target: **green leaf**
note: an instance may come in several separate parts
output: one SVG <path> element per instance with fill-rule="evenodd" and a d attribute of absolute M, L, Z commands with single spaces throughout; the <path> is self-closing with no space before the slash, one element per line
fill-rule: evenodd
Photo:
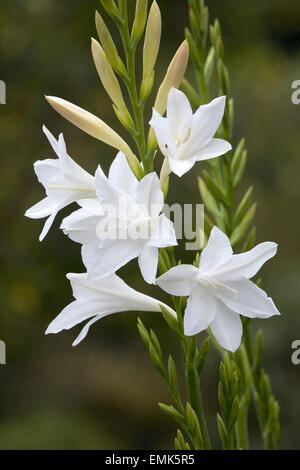
<path fill-rule="evenodd" d="M 210 337 L 208 336 L 204 341 L 201 346 L 200 350 L 198 352 L 196 359 L 196 368 L 199 375 L 200 376 L 210 347 L 211 341 Z"/>
<path fill-rule="evenodd" d="M 212 45 L 207 56 L 204 67 L 204 75 L 207 86 L 209 84 L 214 70 L 215 58 L 215 50 L 213 46 Z"/>
<path fill-rule="evenodd" d="M 201 105 L 201 101 L 195 89 L 194 88 L 186 78 L 185 77 L 182 81 L 182 82 L 181 86 L 184 92 L 187 96 L 189 100 L 192 104 L 194 106 L 197 108 Z"/>
<path fill-rule="evenodd" d="M 235 395 L 235 397 L 233 401 L 230 415 L 229 424 L 229 429 L 231 430 L 235 424 L 238 418 L 239 414 L 239 399 L 238 395 Z"/>
<path fill-rule="evenodd" d="M 144 343 L 147 347 L 149 347 L 150 341 L 150 337 L 147 330 L 142 321 L 140 318 L 141 317 L 138 317 L 138 321 L 137 326 L 141 337 Z"/>
<path fill-rule="evenodd" d="M 228 71 L 223 62 L 221 59 L 219 59 L 218 64 L 219 74 L 221 81 L 220 86 L 221 84 L 221 90 L 222 94 L 226 95 L 226 97 L 229 93 L 229 78 Z"/>
<path fill-rule="evenodd" d="M 247 160 L 247 152 L 245 149 L 241 156 L 236 172 L 234 174 L 233 182 L 233 186 L 236 187 L 242 178 L 246 166 Z"/>
<path fill-rule="evenodd" d="M 244 252 L 248 251 L 254 247 L 256 238 L 256 228 L 254 227 L 253 226 L 243 246 L 242 251 L 243 252 Z"/>
<path fill-rule="evenodd" d="M 253 191 L 253 187 L 251 186 L 247 191 L 238 207 L 234 217 L 234 225 L 235 225 L 239 224 L 246 213 L 250 205 L 252 197 Z"/>
<path fill-rule="evenodd" d="M 169 382 L 172 390 L 175 395 L 179 395 L 178 382 L 178 378 L 175 363 L 171 355 L 169 356 L 168 365 L 168 372 Z"/>
<path fill-rule="evenodd" d="M 213 178 L 206 170 L 203 170 L 203 176 L 208 189 L 214 197 L 216 199 L 220 201 L 225 202 L 225 195 L 223 190 L 219 185 Z"/>
<path fill-rule="evenodd" d="M 190 450 L 190 446 L 189 445 L 185 440 L 180 430 L 178 428 L 177 433 L 177 435 L 175 439 L 175 449 L 178 450 Z"/>
<path fill-rule="evenodd" d="M 220 436 L 223 448 L 227 447 L 226 446 L 227 438 L 228 434 L 223 420 L 219 413 L 217 413 L 217 423 L 218 427 L 219 435 Z"/>
<path fill-rule="evenodd" d="M 242 138 L 239 143 L 234 153 L 231 164 L 231 170 L 232 174 L 235 174 L 236 173 L 239 166 L 241 157 L 245 149 L 245 138 Z"/>
<path fill-rule="evenodd" d="M 216 214 L 220 214 L 219 208 L 217 203 L 207 187 L 204 181 L 200 176 L 198 179 L 199 188 L 202 199 L 205 205 L 210 212 L 215 215 Z"/>
<path fill-rule="evenodd" d="M 149 346 L 149 351 L 151 359 L 153 363 L 163 378 L 165 378 L 166 373 L 163 365 L 162 360 L 159 354 L 152 343 L 150 343 Z"/>
<path fill-rule="evenodd" d="M 248 210 L 240 223 L 234 230 L 230 239 L 232 247 L 233 246 L 234 246 L 242 240 L 246 234 L 253 220 L 256 210 L 256 204 L 252 204 L 252 205 Z"/>
<path fill-rule="evenodd" d="M 171 405 L 167 405 L 163 403 L 158 403 L 159 406 L 162 411 L 177 422 L 182 425 L 186 423 L 185 422 L 184 418 L 181 413 L 180 413 Z"/>
<path fill-rule="evenodd" d="M 162 353 L 160 344 L 157 336 L 153 330 L 151 328 L 150 335 L 151 341 L 154 347 L 160 358 L 162 358 Z"/>
<path fill-rule="evenodd" d="M 160 304 L 160 308 L 164 319 L 171 329 L 176 332 L 179 336 L 183 338 L 184 336 L 181 331 L 179 327 L 178 321 L 174 317 L 164 306 Z"/>

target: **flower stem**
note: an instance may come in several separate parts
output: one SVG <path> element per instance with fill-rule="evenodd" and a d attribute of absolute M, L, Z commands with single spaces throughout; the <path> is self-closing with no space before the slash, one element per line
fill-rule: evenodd
<path fill-rule="evenodd" d="M 187 339 L 188 347 L 187 354 L 185 358 L 185 371 L 187 391 L 189 402 L 190 402 L 198 417 L 203 441 L 204 449 L 211 450 L 211 445 L 204 411 L 201 393 L 200 384 L 200 378 L 197 372 L 195 365 L 196 336 Z"/>

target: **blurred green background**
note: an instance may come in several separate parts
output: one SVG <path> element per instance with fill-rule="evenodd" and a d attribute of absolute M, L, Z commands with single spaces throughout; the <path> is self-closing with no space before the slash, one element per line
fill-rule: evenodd
<path fill-rule="evenodd" d="M 58 231 L 59 222 L 70 210 L 61 214 L 44 242 L 40 245 L 38 238 L 43 222 L 23 218 L 25 210 L 43 197 L 43 190 L 35 178 L 32 165 L 35 160 L 54 156 L 41 130 L 44 123 L 55 135 L 64 131 L 70 155 L 89 171 L 94 172 L 98 161 L 107 170 L 115 152 L 73 127 L 54 112 L 44 100 L 44 93 L 63 97 L 97 114 L 116 129 L 120 130 L 94 68 L 90 51 L 90 36 L 96 36 L 93 13 L 100 3 L 95 0 L 0 0 L 0 78 L 7 84 L 7 104 L 0 106 L 0 202 L 1 211 L 0 338 L 7 343 L 7 365 L 0 365 L 0 449 L 155 449 L 172 448 L 176 426 L 157 408 L 157 401 L 169 401 L 169 397 L 150 361 L 136 330 L 136 315 L 125 313 L 109 317 L 94 325 L 85 341 L 74 350 L 71 345 L 80 328 L 54 336 L 43 336 L 48 323 L 72 300 L 70 287 L 64 275 L 68 272 L 81 272 L 80 248 Z M 300 9 L 298 0 L 254 0 L 248 2 L 209 0 L 211 18 L 220 17 L 236 109 L 235 142 L 245 135 L 249 154 L 249 163 L 241 190 L 253 183 L 258 204 L 257 224 L 259 241 L 272 240 L 279 242 L 279 255 L 263 268 L 264 285 L 283 315 L 267 321 L 254 321 L 254 329 L 263 326 L 265 337 L 265 366 L 271 377 L 274 392 L 281 405 L 283 448 L 300 449 L 300 367 L 291 363 L 292 341 L 300 338 L 299 283 L 299 239 L 300 107 L 291 103 L 291 83 L 300 78 Z M 162 46 L 158 64 L 158 77 L 162 76 L 168 63 L 184 36 L 183 31 L 188 22 L 186 2 L 182 0 L 159 0 L 163 18 Z M 202 387 L 210 427 L 215 430 L 216 391 L 218 355 L 211 350 L 205 370 Z M 199 200 L 196 179 L 202 167 L 198 165 L 181 180 L 172 176 L 172 198 L 192 202 Z M 158 315 L 143 313 L 143 318 L 176 353 L 171 335 Z M 141 280 L 135 260 L 123 270 L 129 285 L 159 295 L 155 288 L 149 290 Z M 251 415 L 252 447 L 260 448 L 257 424 Z"/>

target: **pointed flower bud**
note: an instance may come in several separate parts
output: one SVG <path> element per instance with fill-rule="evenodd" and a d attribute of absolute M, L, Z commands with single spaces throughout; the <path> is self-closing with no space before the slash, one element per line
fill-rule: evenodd
<path fill-rule="evenodd" d="M 46 99 L 53 108 L 66 119 L 79 128 L 88 134 L 98 139 L 114 148 L 119 150 L 124 153 L 130 166 L 134 173 L 140 179 L 142 175 L 142 170 L 137 159 L 126 142 L 111 128 L 103 121 L 99 118 L 85 110 L 63 99 L 55 97 L 47 96 Z"/>
<path fill-rule="evenodd" d="M 95 20 L 97 32 L 102 46 L 108 60 L 110 64 L 114 71 L 122 76 L 126 74 L 126 70 L 124 64 L 119 55 L 113 40 L 108 29 L 105 24 L 100 14 L 96 12 Z"/>
<path fill-rule="evenodd" d="M 133 125 L 133 123 L 130 115 L 125 104 L 119 82 L 111 66 L 103 49 L 100 44 L 96 40 L 92 38 L 92 53 L 95 65 L 101 81 L 105 89 L 115 105 L 121 113 L 128 126 Z"/>
<path fill-rule="evenodd" d="M 188 42 L 186 39 L 181 45 L 177 51 L 170 64 L 164 79 L 158 91 L 154 106 L 155 111 L 161 115 L 165 113 L 167 105 L 168 96 L 171 89 L 174 88 L 179 88 L 185 73 L 188 62 L 189 56 L 189 47 Z M 153 129 L 151 128 L 149 133 L 148 140 L 148 148 L 155 152 L 156 144 L 156 138 Z"/>
<path fill-rule="evenodd" d="M 145 27 L 147 16 L 148 0 L 137 0 L 136 4 L 135 17 L 132 30 L 131 38 L 134 43 L 137 44 L 143 34 Z"/>
<path fill-rule="evenodd" d="M 117 6 L 114 1 L 115 0 L 100 0 L 101 3 L 106 12 L 113 18 L 115 18 L 119 17 L 119 11 Z"/>
<path fill-rule="evenodd" d="M 153 71 L 156 61 L 159 49 L 160 44 L 162 23 L 160 10 L 155 0 L 150 9 L 147 25 L 144 44 L 143 55 L 143 80 L 148 79 L 151 75 Z"/>
<path fill-rule="evenodd" d="M 172 87 L 179 88 L 180 85 L 185 73 L 188 62 L 189 54 L 189 47 L 188 42 L 186 39 L 181 45 L 177 51 L 168 68 L 167 72 L 158 92 L 154 107 L 157 112 L 162 115 L 165 113 L 167 104 L 167 99 L 170 91 Z"/>

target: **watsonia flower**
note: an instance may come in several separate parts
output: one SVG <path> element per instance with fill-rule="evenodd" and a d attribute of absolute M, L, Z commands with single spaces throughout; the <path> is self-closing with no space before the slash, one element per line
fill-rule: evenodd
<path fill-rule="evenodd" d="M 47 196 L 42 200 L 26 211 L 25 215 L 30 218 L 41 218 L 48 217 L 39 239 L 42 241 L 48 232 L 59 210 L 76 201 L 83 204 L 85 199 L 96 198 L 96 193 L 94 181 L 94 177 L 81 168 L 67 153 L 65 142 L 62 133 L 57 141 L 44 125 L 43 130 L 47 137 L 54 151 L 57 155 L 59 159 L 46 159 L 35 162 L 34 169 L 40 183 L 44 186 Z"/>
<path fill-rule="evenodd" d="M 108 179 L 99 166 L 95 176 L 95 184 L 99 205 L 90 204 L 72 214 L 63 221 L 62 228 L 69 237 L 83 245 L 82 254 L 91 278 L 101 278 L 113 273 L 133 259 L 138 258 L 139 267 L 144 278 L 148 283 L 154 283 L 156 275 L 158 262 L 158 248 L 177 245 L 176 237 L 173 224 L 165 215 L 161 214 L 164 203 L 164 199 L 156 173 L 150 173 L 139 181 L 134 176 L 123 153 L 119 153 L 111 165 Z"/>
<path fill-rule="evenodd" d="M 104 278 L 96 280 L 89 279 L 87 273 L 79 274 L 75 274 L 71 273 L 66 276 L 70 280 L 73 291 L 74 301 L 62 310 L 62 311 L 51 323 L 45 333 L 57 333 L 63 330 L 67 330 L 84 321 L 89 320 L 79 335 L 74 342 L 73 346 L 79 344 L 86 336 L 89 330 L 90 326 L 98 320 L 110 314 L 127 311 L 138 311 L 161 312 L 160 305 L 164 306 L 176 319 L 176 313 L 169 307 L 163 303 L 153 298 L 136 291 L 130 287 L 119 277 L 115 273 Z"/>
<path fill-rule="evenodd" d="M 168 159 L 171 171 L 177 175 L 181 176 L 191 169 L 196 161 L 206 160 L 217 157 L 226 153 L 232 148 L 230 143 L 222 139 L 213 138 L 223 118 L 226 97 L 222 96 L 213 100 L 211 103 L 200 106 L 194 115 L 188 99 L 184 93 L 177 89 L 172 88 L 168 96 L 167 109 L 167 117 L 162 117 L 154 107 L 150 125 L 154 130 L 160 149 L 164 156 Z"/>
<path fill-rule="evenodd" d="M 239 314 L 252 318 L 268 318 L 279 313 L 271 298 L 261 289 L 249 279 L 254 276 L 265 262 L 276 254 L 277 246 L 274 242 L 261 243 L 251 250 L 241 254 L 233 254 L 229 238 L 215 226 L 211 233 L 208 243 L 201 256 L 199 268 L 191 265 L 180 265 L 173 268 L 158 278 L 156 282 L 163 289 L 170 294 L 178 296 L 189 296 L 184 317 L 184 333 L 189 336 L 195 335 L 209 327 L 219 344 L 224 348 L 233 352 L 240 346 L 242 335 L 242 324 Z"/>

